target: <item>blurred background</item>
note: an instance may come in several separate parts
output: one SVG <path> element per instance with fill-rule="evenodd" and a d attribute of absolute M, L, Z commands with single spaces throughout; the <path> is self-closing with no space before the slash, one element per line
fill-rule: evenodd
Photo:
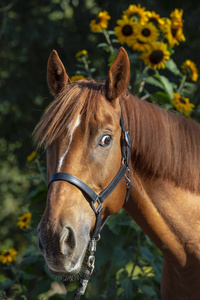
<path fill-rule="evenodd" d="M 124 10 L 131 4 L 140 4 L 150 10 L 154 10 L 162 17 L 168 17 L 174 8 L 183 9 L 184 31 L 186 42 L 180 44 L 172 57 L 179 66 L 188 58 L 196 63 L 198 70 L 200 70 L 200 0 L 187 1 L 177 0 L 128 1 L 124 0 L 113 1 L 99 0 L 28 0 L 1 0 L 0 5 L 0 212 L 0 251 L 13 247 L 22 252 L 26 244 L 20 230 L 16 225 L 18 221 L 18 217 L 31 209 L 34 214 L 32 222 L 32 229 L 36 231 L 37 224 L 44 209 L 46 188 L 43 175 L 45 171 L 45 155 L 41 150 L 38 155 L 40 160 L 35 160 L 34 165 L 27 161 L 27 157 L 35 148 L 32 142 L 32 133 L 44 110 L 53 99 L 49 92 L 46 80 L 46 67 L 48 58 L 53 48 L 57 51 L 66 68 L 68 75 L 75 75 L 77 62 L 74 54 L 83 49 L 87 50 L 91 61 L 96 70 L 95 76 L 100 77 L 107 73 L 108 67 L 106 53 L 100 48 L 96 48 L 97 44 L 104 41 L 102 35 L 91 33 L 89 25 L 91 20 L 96 18 L 97 14 L 102 10 L 108 11 L 111 16 L 109 28 L 113 28 Z M 199 84 L 192 101 L 197 106 L 200 102 L 200 88 Z M 5 275 L 0 275 L 0 281 L 5 280 Z M 143 299 L 159 299 L 154 294 L 153 298 L 140 298 Z M 41 299 L 36 293 L 33 299 Z M 40 190 L 36 189 L 40 181 Z M 157 287 L 159 291 L 159 284 L 157 283 Z M 37 241 L 33 239 L 36 245 Z"/>

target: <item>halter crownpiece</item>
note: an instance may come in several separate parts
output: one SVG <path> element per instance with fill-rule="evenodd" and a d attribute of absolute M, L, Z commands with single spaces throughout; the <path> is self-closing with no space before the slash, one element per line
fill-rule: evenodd
<path fill-rule="evenodd" d="M 131 185 L 130 171 L 129 167 L 131 156 L 131 137 L 125 129 L 124 119 L 121 112 L 120 124 L 122 131 L 121 145 L 122 155 L 122 163 L 120 168 L 118 172 L 111 182 L 104 190 L 97 194 L 85 183 L 81 180 L 75 176 L 67 173 L 62 172 L 53 174 L 49 180 L 48 189 L 53 181 L 65 181 L 70 183 L 80 189 L 89 202 L 96 216 L 96 221 L 94 229 L 92 233 L 90 242 L 89 247 L 90 254 L 87 266 L 88 267 L 84 272 L 83 277 L 80 282 L 80 285 L 73 300 L 78 300 L 84 293 L 88 282 L 94 268 L 94 259 L 95 261 L 94 253 L 96 250 L 96 244 L 100 237 L 100 233 L 108 218 L 108 216 L 102 220 L 102 211 L 103 209 L 102 204 L 105 200 L 113 191 L 120 182 L 125 175 L 126 180 L 127 194 L 126 192 L 125 202 L 127 202 L 129 197 Z M 96 203 L 99 205 L 95 208 Z"/>

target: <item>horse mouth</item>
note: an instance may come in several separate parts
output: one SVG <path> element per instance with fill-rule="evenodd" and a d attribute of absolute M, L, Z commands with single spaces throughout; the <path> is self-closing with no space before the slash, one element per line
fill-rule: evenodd
<path fill-rule="evenodd" d="M 49 270 L 53 275 L 57 276 L 62 277 L 62 281 L 68 283 L 75 281 L 80 280 L 82 276 L 82 274 L 85 268 L 82 265 L 79 269 L 69 272 L 63 272 L 52 270 L 49 266 Z"/>
<path fill-rule="evenodd" d="M 76 262 L 71 262 L 70 266 L 65 266 L 64 260 L 63 262 L 63 266 L 60 265 L 58 266 L 57 267 L 47 263 L 49 271 L 54 275 L 62 277 L 64 281 L 68 281 L 70 282 L 75 280 L 79 280 L 82 274 L 86 267 L 86 262 L 88 257 L 87 253 L 87 249 L 86 249 Z"/>

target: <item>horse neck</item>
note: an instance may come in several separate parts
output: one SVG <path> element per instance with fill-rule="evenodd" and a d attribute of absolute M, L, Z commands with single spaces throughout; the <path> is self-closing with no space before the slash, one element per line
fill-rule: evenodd
<path fill-rule="evenodd" d="M 132 138 L 132 149 L 131 154 L 132 167 L 137 174 L 145 179 L 152 179 L 159 178 L 172 181 L 176 185 L 194 192 L 200 192 L 200 187 L 199 183 L 200 179 L 200 171 L 196 166 L 200 164 L 200 157 L 198 149 L 200 149 L 200 141 L 199 136 L 200 132 L 200 128 L 199 124 L 186 118 L 165 110 L 155 105 L 139 99 L 125 92 L 120 102 L 126 125 Z"/>

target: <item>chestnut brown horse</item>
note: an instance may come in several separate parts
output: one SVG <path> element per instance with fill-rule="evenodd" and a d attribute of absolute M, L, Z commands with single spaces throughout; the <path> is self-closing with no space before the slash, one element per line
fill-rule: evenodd
<path fill-rule="evenodd" d="M 56 98 L 45 112 L 35 131 L 35 137 L 40 147 L 45 142 L 47 157 L 47 181 L 55 173 L 61 172 L 71 174 L 87 185 L 97 194 L 101 193 L 118 173 L 122 162 L 120 116 L 122 111 L 126 128 L 132 138 L 130 170 L 132 185 L 128 202 L 125 203 L 127 181 L 125 175 L 115 188 L 103 202 L 102 219 L 117 212 L 123 207 L 157 246 L 162 251 L 164 258 L 161 287 L 162 300 L 200 300 L 200 125 L 193 121 L 136 98 L 127 91 L 130 73 L 129 59 L 125 50 L 121 47 L 111 66 L 105 83 L 98 83 L 92 80 L 81 80 L 72 84 L 56 51 L 52 52 L 48 62 L 48 83 L 51 91 Z M 90 237 L 96 223 L 96 215 L 84 192 L 71 183 L 63 180 L 58 180 L 51 183 L 48 191 L 46 208 L 38 228 L 39 232 L 39 245 L 51 272 L 58 275 L 69 276 L 78 273 L 81 267 Z"/>

